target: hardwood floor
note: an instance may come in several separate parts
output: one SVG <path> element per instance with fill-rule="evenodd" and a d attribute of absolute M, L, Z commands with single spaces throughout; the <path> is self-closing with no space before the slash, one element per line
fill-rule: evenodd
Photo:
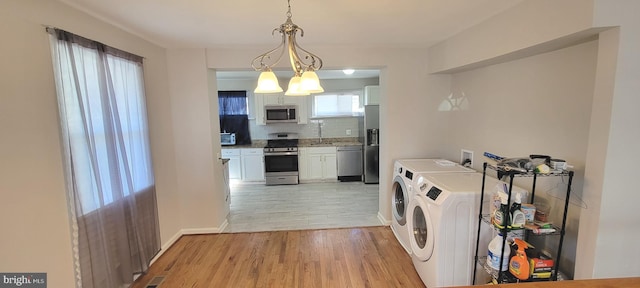
<path fill-rule="evenodd" d="M 195 235 L 183 236 L 163 255 L 152 266 L 147 274 L 139 278 L 132 287 L 144 288 L 154 276 L 165 276 L 164 282 L 159 287 L 165 288 L 170 287 L 424 287 L 412 264 L 411 258 L 398 243 L 388 226 L 378 227 L 313 230 L 281 231 L 250 233 Z"/>

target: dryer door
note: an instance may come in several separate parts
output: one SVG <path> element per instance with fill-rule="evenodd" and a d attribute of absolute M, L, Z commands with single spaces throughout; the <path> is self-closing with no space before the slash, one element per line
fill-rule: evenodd
<path fill-rule="evenodd" d="M 394 179 L 392 190 L 392 198 L 391 200 L 393 213 L 396 220 L 400 225 L 406 225 L 406 218 L 407 204 L 409 201 L 409 193 L 403 179 L 401 176 L 397 175 Z"/>
<path fill-rule="evenodd" d="M 411 234 L 410 243 L 413 253 L 420 261 L 428 261 L 432 255 L 434 247 L 434 231 L 431 217 L 428 210 L 426 201 L 425 201 L 423 196 L 416 195 L 412 200 L 409 208 L 408 227 Z"/>

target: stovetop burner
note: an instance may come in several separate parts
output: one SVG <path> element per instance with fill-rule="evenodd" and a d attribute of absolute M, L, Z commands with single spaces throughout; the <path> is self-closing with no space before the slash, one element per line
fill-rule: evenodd
<path fill-rule="evenodd" d="M 268 139 L 267 144 L 264 149 L 265 152 L 272 152 L 293 151 L 297 151 L 298 141 L 297 134 L 293 133 L 274 133 L 269 135 L 270 139 Z"/>
<path fill-rule="evenodd" d="M 265 148 L 280 148 L 297 147 L 298 145 L 298 139 L 281 139 L 277 140 L 273 139 L 275 140 L 268 140 L 266 145 Z"/>

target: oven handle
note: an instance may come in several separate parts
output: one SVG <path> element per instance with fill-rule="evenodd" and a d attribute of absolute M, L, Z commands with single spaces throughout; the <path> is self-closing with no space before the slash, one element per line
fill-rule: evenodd
<path fill-rule="evenodd" d="M 267 152 L 269 153 L 264 153 L 264 155 L 265 157 L 270 156 L 290 156 L 288 155 L 294 156 L 298 155 L 298 152 Z"/>

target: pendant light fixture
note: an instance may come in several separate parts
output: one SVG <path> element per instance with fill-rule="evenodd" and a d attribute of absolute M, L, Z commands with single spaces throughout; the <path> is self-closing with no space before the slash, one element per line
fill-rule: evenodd
<path fill-rule="evenodd" d="M 324 91 L 315 72 L 322 68 L 322 60 L 316 55 L 302 48 L 297 44 L 296 37 L 297 32 L 300 31 L 300 36 L 304 37 L 304 30 L 292 22 L 292 15 L 291 11 L 290 0 L 287 0 L 288 3 L 287 20 L 277 28 L 272 31 L 272 36 L 276 31 L 281 34 L 282 39 L 280 45 L 253 59 L 252 66 L 256 71 L 261 71 L 255 93 L 278 93 L 283 91 L 272 69 L 281 59 L 285 51 L 288 51 L 290 63 L 294 74 L 290 81 L 285 95 L 290 96 L 304 96 L 313 93 L 320 93 Z M 279 51 L 278 57 L 272 60 L 272 53 Z"/>

